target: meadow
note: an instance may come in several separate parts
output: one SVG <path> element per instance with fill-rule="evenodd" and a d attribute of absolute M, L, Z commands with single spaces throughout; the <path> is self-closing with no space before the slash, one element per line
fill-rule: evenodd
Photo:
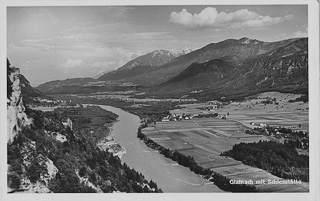
<path fill-rule="evenodd" d="M 263 141 L 278 141 L 274 137 L 261 135 L 246 134 L 244 130 L 253 128 L 252 122 L 256 125 L 263 124 L 287 127 L 308 132 L 308 104 L 299 102 L 290 103 L 288 100 L 279 100 L 279 104 L 265 104 L 261 102 L 267 99 L 262 97 L 241 102 L 234 102 L 210 111 L 203 109 L 211 105 L 207 103 L 180 105 L 181 108 L 169 111 L 172 114 L 178 115 L 183 114 L 191 114 L 195 115 L 199 114 L 218 113 L 222 115 L 226 115 L 227 119 L 217 118 L 192 118 L 191 120 L 173 121 L 161 121 L 156 124 L 141 130 L 145 135 L 160 145 L 168 149 L 179 152 L 187 156 L 192 156 L 199 165 L 204 168 L 208 168 L 230 179 L 239 180 L 251 180 L 255 181 L 266 180 L 277 180 L 282 179 L 264 170 L 246 165 L 241 162 L 225 156 L 219 155 L 224 151 L 232 149 L 233 146 L 242 142 L 249 143 Z M 302 182 L 302 184 L 254 184 L 259 190 L 266 192 L 308 192 L 308 182 Z M 302 128 L 297 128 L 300 123 Z"/>

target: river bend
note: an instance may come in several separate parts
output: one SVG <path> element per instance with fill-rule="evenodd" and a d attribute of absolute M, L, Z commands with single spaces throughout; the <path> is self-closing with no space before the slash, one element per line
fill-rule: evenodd
<path fill-rule="evenodd" d="M 120 159 L 132 168 L 143 174 L 147 180 L 152 180 L 156 182 L 159 188 L 166 192 L 184 193 L 189 192 L 223 192 L 219 188 L 210 182 L 193 173 L 189 169 L 179 165 L 174 161 L 165 157 L 154 150 L 146 146 L 141 140 L 137 138 L 137 133 L 140 122 L 139 117 L 118 108 L 102 105 L 98 105 L 104 109 L 119 115 L 118 121 L 113 125 L 113 129 L 111 135 L 115 137 L 115 141 L 123 147 L 125 148 L 127 153 Z"/>

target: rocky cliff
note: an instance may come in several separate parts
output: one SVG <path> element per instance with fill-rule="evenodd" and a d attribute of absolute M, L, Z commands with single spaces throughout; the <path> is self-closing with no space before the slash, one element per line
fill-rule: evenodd
<path fill-rule="evenodd" d="M 58 111 L 46 112 L 31 109 L 24 105 L 22 98 L 23 92 L 26 97 L 30 96 L 34 93 L 25 93 L 24 88 L 28 87 L 30 92 L 34 92 L 28 81 L 21 75 L 19 69 L 11 67 L 9 61 L 7 61 L 7 139 L 7 193 L 14 193 L 22 192 L 27 193 L 76 193 L 129 192 L 162 192 L 153 181 L 146 181 L 143 175 L 128 167 L 125 163 L 123 165 L 119 158 L 113 155 L 106 150 L 99 150 L 90 133 L 78 125 L 82 124 L 91 125 L 96 123 L 87 118 L 79 118 L 64 116 L 69 113 L 65 108 Z M 72 114 L 79 114 L 81 108 L 70 108 Z M 109 114 L 103 118 L 103 122 L 111 116 L 116 114 Z M 96 118 L 96 113 L 92 118 Z"/>
<path fill-rule="evenodd" d="M 46 174 L 42 174 L 42 178 L 37 181 L 33 183 L 25 176 L 17 177 L 16 172 L 16 168 L 17 166 L 13 163 L 8 164 L 8 192 L 17 192 L 21 191 L 28 192 L 51 192 L 48 188 L 48 183 L 55 175 L 58 170 L 53 164 L 51 160 L 44 156 L 40 154 L 35 157 L 36 150 L 35 141 L 30 141 L 32 142 L 22 144 L 17 154 L 21 154 L 24 160 L 18 161 L 26 167 L 30 166 L 35 160 L 46 165 L 44 165 L 47 169 Z M 20 69 L 18 68 L 11 67 L 9 61 L 7 64 L 7 85 L 8 83 L 7 90 L 7 141 L 9 148 L 18 137 L 19 133 L 22 132 L 23 127 L 29 127 L 32 123 L 32 118 L 29 118 L 25 112 L 26 108 L 25 108 L 21 92 L 21 86 L 22 88 Z M 15 183 L 19 183 L 19 185 L 15 185 Z"/>
<path fill-rule="evenodd" d="M 11 83 L 11 92 L 12 93 L 7 96 L 7 141 L 9 144 L 12 143 L 15 137 L 21 129 L 21 126 L 31 125 L 31 119 L 28 118 L 25 112 L 25 108 L 23 102 L 21 94 L 20 72 L 20 69 L 16 68 L 10 68 L 10 70 L 7 75 L 8 75 L 7 79 L 9 79 L 8 83 Z"/>

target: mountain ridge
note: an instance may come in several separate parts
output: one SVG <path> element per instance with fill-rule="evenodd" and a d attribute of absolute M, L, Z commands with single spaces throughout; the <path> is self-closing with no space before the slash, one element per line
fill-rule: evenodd
<path fill-rule="evenodd" d="M 149 95 L 154 95 L 153 91 L 156 91 L 164 96 L 167 94 L 178 96 L 185 95 L 194 90 L 200 91 L 207 95 L 214 93 L 219 94 L 214 97 L 227 97 L 233 94 L 250 91 L 252 92 L 271 89 L 278 90 L 302 90 L 306 94 L 308 83 L 308 41 L 305 37 L 294 41 L 286 45 L 257 56 L 248 58 L 244 60 L 238 57 L 229 58 L 230 56 L 224 58 L 211 60 L 204 63 L 192 63 L 189 67 L 173 78 L 157 86 L 151 87 L 149 91 Z"/>
<path fill-rule="evenodd" d="M 132 68 L 126 68 L 136 60 L 129 61 L 122 69 L 113 71 L 108 73 L 109 78 L 105 81 L 101 77 L 97 81 L 103 83 L 107 86 L 108 84 L 121 85 L 126 84 L 134 86 L 140 85 L 144 87 L 148 95 L 152 96 L 173 95 L 174 92 L 185 93 L 188 91 L 187 86 L 191 89 L 200 90 L 195 87 L 196 85 L 202 88 L 211 88 L 207 94 L 212 94 L 211 90 L 218 90 L 222 94 L 221 88 L 232 93 L 236 93 L 234 85 L 238 85 L 235 80 L 241 83 L 247 83 L 240 86 L 248 89 L 246 91 L 256 88 L 260 86 L 259 90 L 267 90 L 266 87 L 270 80 L 275 80 L 280 79 L 275 73 L 271 73 L 270 66 L 274 66 L 273 62 L 285 62 L 287 66 L 282 66 L 283 71 L 295 72 L 294 68 L 296 68 L 294 62 L 290 62 L 296 57 L 298 62 L 305 67 L 302 73 L 304 77 L 300 77 L 301 82 L 305 83 L 308 79 L 306 74 L 307 66 L 307 60 L 303 62 L 308 56 L 308 38 L 292 38 L 274 42 L 265 42 L 244 37 L 239 39 L 229 39 L 216 43 L 211 43 L 199 49 L 193 51 L 187 54 L 176 57 L 165 63 L 157 67 L 145 66 L 135 66 Z M 47 83 L 39 90 L 45 93 L 52 93 L 60 91 L 64 93 L 82 93 L 85 86 L 60 86 L 58 82 L 51 85 Z M 281 71 L 280 74 L 288 78 L 280 78 L 282 79 L 280 88 L 294 90 L 289 80 L 288 75 Z M 219 73 L 216 69 L 223 70 L 223 65 L 234 70 L 223 75 L 223 79 L 219 78 Z M 174 80 L 179 76 L 181 81 L 184 73 L 188 74 L 190 80 L 182 82 L 173 86 L 173 83 L 178 83 Z M 207 62 L 221 66 L 206 72 L 204 65 L 212 65 Z M 200 74 L 190 74 L 188 71 L 192 72 L 196 70 L 187 68 L 196 68 L 196 66 L 204 70 L 207 74 L 196 71 Z M 250 77 L 248 72 L 255 70 L 261 73 L 256 73 L 256 77 Z M 63 87 L 67 90 L 49 90 L 50 87 L 56 88 Z M 249 80 L 254 80 L 254 86 L 251 86 Z M 86 89 L 87 92 L 91 90 L 95 91 L 99 88 Z M 270 71 L 269 73 L 265 72 L 267 76 L 260 72 L 265 71 Z M 181 90 L 173 90 L 180 87 L 185 89 Z M 207 83 L 216 83 L 217 87 Z M 285 58 L 293 58 L 289 62 Z M 304 83 L 303 91 L 307 90 Z M 287 79 L 287 84 L 282 82 Z M 271 85 L 268 87 L 273 87 L 277 85 Z M 226 89 L 227 85 L 231 90 Z M 99 91 L 104 90 L 100 87 Z M 214 76 L 211 79 L 209 75 Z M 295 74 L 290 76 L 298 76 Z M 193 79 L 191 75 L 195 75 Z M 213 78 L 217 80 L 213 82 Z M 147 54 L 152 55 L 152 52 Z"/>
<path fill-rule="evenodd" d="M 221 58 L 225 56 L 232 55 L 240 57 L 244 59 L 262 54 L 278 47 L 283 46 L 297 39 L 289 39 L 276 42 L 261 42 L 257 43 L 254 39 L 252 43 L 243 43 L 243 38 L 239 40 L 233 39 L 229 39 L 216 43 L 211 43 L 197 50 L 193 51 L 188 54 L 180 56 L 174 59 L 152 71 L 133 77 L 126 79 L 128 80 L 125 81 L 148 86 L 157 85 L 162 83 L 177 75 L 185 69 L 194 62 L 203 63 L 213 59 Z"/>
<path fill-rule="evenodd" d="M 102 75 L 96 80 L 105 81 L 112 81 L 126 78 L 141 74 L 142 73 L 153 70 L 153 69 L 166 63 L 175 58 L 175 55 L 168 51 L 164 50 L 154 50 L 154 51 L 138 57 L 128 62 L 124 65 L 115 70 Z"/>

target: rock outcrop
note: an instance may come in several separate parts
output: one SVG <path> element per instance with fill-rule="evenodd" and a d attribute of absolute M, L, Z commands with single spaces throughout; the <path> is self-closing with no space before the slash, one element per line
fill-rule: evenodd
<path fill-rule="evenodd" d="M 12 143 L 15 137 L 21 129 L 21 126 L 25 126 L 30 125 L 32 121 L 27 116 L 25 112 L 25 108 L 23 102 L 21 94 L 20 72 L 20 68 L 11 68 L 11 73 L 7 75 L 12 84 L 12 88 L 11 86 L 12 91 L 11 95 L 7 98 L 7 141 L 9 144 Z"/>

